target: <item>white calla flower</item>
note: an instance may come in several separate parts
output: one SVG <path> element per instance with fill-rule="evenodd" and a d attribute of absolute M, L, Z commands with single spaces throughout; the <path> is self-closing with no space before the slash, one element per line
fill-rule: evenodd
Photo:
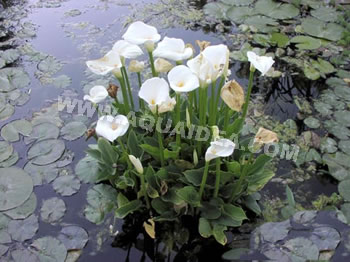
<path fill-rule="evenodd" d="M 97 122 L 96 129 L 96 134 L 105 138 L 111 142 L 115 140 L 119 137 L 124 135 L 127 131 L 129 127 L 129 122 L 126 116 L 122 115 L 117 115 L 116 117 L 109 115 L 104 115 L 106 116 L 101 116 Z"/>
<path fill-rule="evenodd" d="M 159 57 L 175 61 L 179 61 L 184 60 L 189 58 L 193 55 L 193 51 L 191 47 L 186 47 L 184 42 L 182 39 L 172 38 L 165 37 L 158 45 L 156 49 L 153 52 L 154 57 Z"/>
<path fill-rule="evenodd" d="M 248 60 L 254 67 L 255 68 L 260 71 L 263 76 L 268 72 L 274 63 L 275 61 L 271 58 L 273 57 L 261 56 L 260 56 L 255 53 L 251 51 L 248 51 L 247 54 Z"/>
<path fill-rule="evenodd" d="M 171 88 L 176 92 L 189 92 L 194 90 L 199 87 L 199 80 L 197 76 L 191 71 L 191 69 L 186 66 L 182 65 L 181 65 L 174 67 L 168 74 L 168 80 Z"/>
<path fill-rule="evenodd" d="M 112 50 L 107 53 L 104 57 L 100 58 L 101 59 L 87 61 L 86 64 L 91 71 L 96 74 L 101 75 L 105 75 L 112 71 L 119 69 L 122 65 L 119 54 L 116 52 Z"/>
<path fill-rule="evenodd" d="M 166 73 L 170 71 L 174 66 L 173 64 L 172 64 L 168 61 L 162 58 L 157 58 L 154 63 L 155 69 L 158 73 Z"/>
<path fill-rule="evenodd" d="M 87 100 L 95 104 L 99 103 L 106 99 L 108 96 L 109 95 L 108 92 L 104 86 L 95 86 L 91 88 L 89 92 L 89 95 L 86 95 L 82 98 L 85 100 Z"/>
<path fill-rule="evenodd" d="M 158 112 L 159 114 L 172 111 L 174 110 L 176 103 L 176 99 L 169 96 L 168 95 L 167 99 L 158 106 Z M 156 111 L 156 106 L 151 106 L 150 104 L 150 109 L 154 114 Z"/>
<path fill-rule="evenodd" d="M 222 44 L 218 45 L 215 45 L 206 47 L 202 53 L 204 55 L 206 59 L 210 61 L 218 75 L 220 75 L 223 73 L 227 74 L 228 67 L 229 61 L 229 50 L 227 46 Z"/>
<path fill-rule="evenodd" d="M 159 106 L 164 102 L 168 100 L 169 96 L 169 86 L 167 82 L 163 79 L 158 77 L 154 77 L 145 81 L 142 85 L 138 94 L 140 98 L 147 102 L 151 109 L 152 108 L 158 106 Z"/>
<path fill-rule="evenodd" d="M 129 41 L 122 40 L 120 40 L 116 42 L 113 47 L 112 50 L 119 54 L 120 56 L 129 59 L 133 59 L 143 54 L 143 52 L 139 46 L 128 42 Z"/>
<path fill-rule="evenodd" d="M 161 37 L 156 28 L 152 26 L 146 24 L 140 21 L 138 21 L 131 24 L 130 25 L 127 30 L 122 37 L 123 37 L 123 39 L 129 42 L 137 45 L 144 44 L 147 42 L 150 42 L 154 43 L 158 42 L 161 38 Z"/>
<path fill-rule="evenodd" d="M 201 54 L 192 59 L 187 62 L 187 65 L 195 75 L 199 78 L 201 86 L 207 85 L 216 80 L 219 72 L 214 69 L 214 67 L 208 59 L 201 53 Z"/>
<path fill-rule="evenodd" d="M 145 63 L 142 61 L 135 60 L 131 60 L 129 64 L 129 67 L 128 68 L 130 72 L 133 72 L 138 73 L 144 70 L 145 66 Z"/>
<path fill-rule="evenodd" d="M 137 158 L 133 155 L 129 155 L 129 159 L 135 168 L 136 170 L 139 174 L 143 174 L 144 170 L 141 162 L 139 158 Z"/>
<path fill-rule="evenodd" d="M 220 157 L 226 157 L 232 155 L 234 151 L 235 147 L 235 143 L 228 139 L 220 139 L 210 143 L 210 147 L 207 150 L 205 156 L 205 161 L 208 162 L 212 160 L 213 159 Z"/>

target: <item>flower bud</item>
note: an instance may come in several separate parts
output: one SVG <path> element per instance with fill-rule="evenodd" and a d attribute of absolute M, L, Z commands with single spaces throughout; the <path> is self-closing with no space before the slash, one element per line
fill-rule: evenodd
<path fill-rule="evenodd" d="M 146 41 L 144 44 L 146 49 L 149 53 L 152 52 L 153 52 L 155 46 L 154 42 L 149 40 L 150 41 Z"/>
<path fill-rule="evenodd" d="M 187 107 L 186 109 L 186 125 L 189 130 L 191 126 L 191 121 L 189 111 Z"/>
<path fill-rule="evenodd" d="M 142 71 L 143 71 L 143 70 L 145 66 L 144 62 L 142 61 L 135 60 L 131 60 L 129 64 L 129 67 L 128 68 L 130 72 L 133 72 L 138 73 Z"/>
<path fill-rule="evenodd" d="M 160 73 L 166 73 L 170 71 L 174 66 L 168 61 L 162 58 L 157 58 L 154 63 L 156 71 Z"/>
<path fill-rule="evenodd" d="M 109 89 L 108 87 L 107 91 L 110 97 L 116 99 L 117 95 L 117 94 L 119 87 L 113 84 L 109 84 Z"/>
<path fill-rule="evenodd" d="M 142 164 L 139 158 L 134 157 L 136 156 L 130 155 L 129 154 L 129 159 L 134 166 L 137 172 L 142 175 L 144 171 L 143 168 Z"/>
<path fill-rule="evenodd" d="M 210 46 L 211 43 L 207 41 L 204 41 L 196 40 L 196 44 L 199 46 L 200 50 L 201 53 L 206 47 Z"/>
<path fill-rule="evenodd" d="M 215 125 L 210 128 L 212 129 L 213 141 L 214 141 L 220 138 L 220 131 L 218 127 L 218 126 Z"/>
<path fill-rule="evenodd" d="M 196 149 L 194 149 L 193 154 L 193 162 L 196 167 L 198 163 L 198 155 Z"/>
<path fill-rule="evenodd" d="M 121 79 L 123 77 L 121 72 L 120 68 L 117 68 L 113 70 L 113 72 L 115 76 L 117 79 Z"/>
<path fill-rule="evenodd" d="M 234 80 L 231 80 L 225 84 L 221 90 L 221 97 L 228 107 L 234 111 L 240 112 L 244 103 L 244 93 L 243 89 L 240 85 L 239 83 Z"/>
<path fill-rule="evenodd" d="M 193 53 L 192 57 L 188 58 L 191 59 L 196 52 L 194 46 L 192 44 L 188 43 L 185 45 L 185 48 L 191 48 L 192 50 L 192 55 Z"/>

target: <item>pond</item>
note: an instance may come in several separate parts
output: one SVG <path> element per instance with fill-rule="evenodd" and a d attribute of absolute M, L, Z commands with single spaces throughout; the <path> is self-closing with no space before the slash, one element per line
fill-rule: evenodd
<path fill-rule="evenodd" d="M 0 17 L 0 261 L 133 261 L 199 261 L 233 259 L 276 259 L 280 261 L 305 261 L 309 259 L 329 259 L 333 257 L 333 261 L 347 261 L 350 256 L 350 183 L 350 117 L 350 65 L 349 38 L 350 4 L 345 1 L 324 1 L 222 0 L 218 1 L 172 0 L 125 1 L 121 0 L 26 0 L 3 1 Z M 97 109 L 82 99 L 94 85 L 108 87 L 110 83 L 119 84 L 111 73 L 103 76 L 91 73 L 85 62 L 104 56 L 134 21 L 142 21 L 157 28 L 162 37 L 181 38 L 199 52 L 196 40 L 207 41 L 213 46 L 223 44 L 228 46 L 230 53 L 230 80 L 234 78 L 247 93 L 251 73 L 246 51 L 275 58 L 274 68 L 264 77 L 256 72 L 248 114 L 240 130 L 244 137 L 254 136 L 261 126 L 278 134 L 279 143 L 288 146 L 287 151 L 273 158 L 265 167 L 272 175 L 247 196 L 237 200 L 238 205 L 245 207 L 240 224 L 223 233 L 198 240 L 197 206 L 182 217 L 181 222 L 185 229 L 172 227 L 179 235 L 175 242 L 184 244 L 169 251 L 169 244 L 152 239 L 152 226 L 145 233 L 144 212 L 135 212 L 123 219 L 112 216 L 117 206 L 116 190 L 108 184 L 112 180 L 95 185 L 98 162 L 86 156 L 86 150 L 95 150 L 97 146 L 94 138 L 87 139 L 86 134 L 99 118 L 97 111 L 109 110 L 101 106 Z M 135 73 L 130 78 L 134 102 L 138 99 L 139 85 Z M 141 74 L 143 80 L 152 77 L 150 70 Z M 247 209 L 248 196 L 256 204 Z M 122 92 L 118 91 L 117 101 L 123 101 Z M 192 239 L 191 243 L 181 242 L 183 237 Z M 310 247 L 298 253 L 298 246 Z M 180 117 L 190 114 L 185 108 Z M 147 55 L 143 55 L 140 60 L 148 61 Z M 182 165 L 188 164 L 188 158 L 184 158 Z M 221 110 L 217 118 L 224 117 Z"/>

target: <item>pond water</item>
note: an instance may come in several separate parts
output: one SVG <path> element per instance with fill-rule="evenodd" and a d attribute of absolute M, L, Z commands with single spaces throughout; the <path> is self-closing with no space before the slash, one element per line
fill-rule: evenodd
<path fill-rule="evenodd" d="M 51 1 L 30 0 L 9 2 L 7 9 L 1 10 L 2 14 L 11 13 L 12 15 L 1 20 L 13 33 L 1 38 L 1 50 L 14 49 L 22 50 L 20 57 L 5 67 L 20 67 L 27 73 L 31 83 L 23 89 L 29 93 L 29 100 L 23 106 L 14 106 L 14 113 L 0 121 L 0 129 L 15 120 L 24 119 L 32 121 L 34 113 L 50 107 L 60 99 L 81 99 L 89 87 L 95 83 L 108 83 L 111 79 L 98 79 L 87 70 L 85 61 L 99 57 L 107 51 L 114 42 L 121 38 L 126 23 L 135 17 L 147 17 L 142 8 L 152 3 L 157 5 L 160 1 L 115 0 Z M 53 189 L 53 183 L 44 183 L 33 188 L 38 201 L 34 212 L 39 218 L 39 226 L 35 235 L 22 243 L 24 247 L 30 246 L 32 240 L 48 236 L 57 237 L 64 225 L 76 225 L 86 230 L 89 235 L 89 240 L 78 261 L 152 261 L 149 257 L 132 245 L 129 250 L 112 247 L 114 239 L 109 233 L 109 225 L 115 223 L 110 216 L 99 226 L 88 221 L 84 215 L 87 193 L 91 185 L 79 181 L 80 186 L 71 196 L 63 196 Z M 256 116 L 260 116 L 262 111 L 266 116 L 265 122 L 281 123 L 291 119 L 296 122 L 298 135 L 307 130 L 298 115 L 301 109 L 295 104 L 295 96 L 300 97 L 302 101 L 311 101 L 319 97 L 322 90 L 326 88 L 324 81 L 312 81 L 300 76 L 291 74 L 270 80 L 268 84 L 264 83 L 258 84 L 253 91 L 253 97 L 258 103 L 255 109 Z M 281 160 L 277 166 L 275 179 L 265 187 L 262 193 L 262 199 L 266 201 L 285 198 L 285 184 L 290 183 L 297 202 L 307 208 L 312 208 L 311 201 L 316 199 L 321 193 L 328 196 L 337 191 L 337 183 L 329 178 L 322 175 L 320 165 L 309 173 L 300 171 L 291 161 Z M 222 37 L 221 31 L 211 27 L 194 23 L 182 27 L 180 22 L 173 27 L 167 27 L 167 23 L 159 25 L 161 35 L 181 38 L 195 46 L 195 40 L 205 40 L 214 44 L 225 43 L 230 47 L 233 39 Z M 74 174 L 74 167 L 85 155 L 84 151 L 89 143 L 85 141 L 85 137 L 68 131 L 68 135 L 74 135 L 74 139 L 58 138 L 64 142 L 66 150 L 70 150 L 66 160 L 70 164 L 60 168 L 60 176 Z M 56 196 L 65 201 L 66 209 L 63 218 L 51 223 L 42 221 L 41 207 L 44 201 Z M 62 127 L 73 120 L 82 123 L 87 127 L 97 119 L 96 115 L 90 118 L 77 116 L 77 109 L 70 113 L 64 110 L 58 114 L 50 112 L 44 122 L 60 123 L 62 136 Z M 11 143 L 20 156 L 15 167 L 24 168 L 29 160 L 27 154 L 30 147 L 21 136 L 21 140 Z M 234 62 L 231 66 L 232 75 L 243 87 L 248 85 L 247 63 Z M 255 225 L 247 225 L 247 231 L 242 238 L 233 237 L 247 247 L 250 232 Z M 200 10 L 207 1 L 189 1 L 195 10 Z M 3 244 L 10 247 L 10 251 L 17 249 L 21 245 L 15 242 Z M 8 261 L 10 252 L 0 254 L 0 261 Z M 41 62 L 51 55 L 54 61 L 50 60 L 44 69 Z M 121 231 L 122 221 L 116 221 L 114 229 Z M 19 36 L 18 32 L 23 25 L 27 27 L 24 35 Z M 159 23 L 163 22 L 164 10 L 159 15 Z M 158 27 L 155 16 L 149 20 Z M 30 46 L 36 51 L 28 52 Z M 19 20 L 7 21 L 15 17 Z M 218 248 L 218 255 L 223 250 Z M 216 254 L 211 254 L 216 261 Z M 236 31 L 232 28 L 230 34 Z M 135 96 L 137 90 L 133 89 Z M 13 23 L 12 27 L 7 25 Z"/>

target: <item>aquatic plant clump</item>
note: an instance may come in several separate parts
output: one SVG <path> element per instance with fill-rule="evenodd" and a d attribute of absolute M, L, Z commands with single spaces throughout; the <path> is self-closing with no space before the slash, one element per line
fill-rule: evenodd
<path fill-rule="evenodd" d="M 256 198 L 251 195 L 260 190 L 275 175 L 264 166 L 272 159 L 268 152 L 262 152 L 262 148 L 278 142 L 278 136 L 273 132 L 261 127 L 255 137 L 242 136 L 242 131 L 248 112 L 248 108 L 256 69 L 263 76 L 270 70 L 274 62 L 271 57 L 259 56 L 251 51 L 247 53 L 250 64 L 250 75 L 246 95 L 238 82 L 230 80 L 229 59 L 229 50 L 225 44 L 211 45 L 207 42 L 197 42 L 201 50 L 196 56 L 194 47 L 180 39 L 166 37 L 162 40 L 156 28 L 139 21 L 131 24 L 123 36 L 104 57 L 86 62 L 88 67 L 94 73 L 100 75 L 114 74 L 119 83 L 119 87 L 112 83 L 109 87 L 94 86 L 84 98 L 92 102 L 99 112 L 99 119 L 88 133 L 88 137 L 95 137 L 97 145 L 90 145 L 86 157 L 78 164 L 76 172 L 83 175 L 87 173 L 89 182 L 108 183 L 118 191 L 117 199 L 110 199 L 108 195 L 98 197 L 108 199 L 108 203 L 101 203 L 100 207 L 86 210 L 85 214 L 90 221 L 100 224 L 106 213 L 112 210 L 116 218 L 122 219 L 141 214 L 144 218 L 144 228 L 150 237 L 159 239 L 167 243 L 170 251 L 176 232 L 173 228 L 180 227 L 183 233 L 182 243 L 189 241 L 189 230 L 181 223 L 184 217 L 190 217 L 197 227 L 197 235 L 206 238 L 213 237 L 224 246 L 227 242 L 225 232 L 231 228 L 240 226 L 247 218 L 247 209 L 260 215 L 260 210 Z M 108 95 L 112 98 L 112 113 L 107 115 L 99 111 L 99 103 L 107 99 Z M 145 52 L 148 54 L 150 71 L 148 73 L 146 62 L 135 60 Z M 139 86 L 132 88 L 131 74 L 137 76 Z M 138 102 L 131 93 L 134 89 L 138 90 Z M 90 198 L 88 202 L 101 201 Z M 134 59 L 127 66 L 127 59 Z"/>

